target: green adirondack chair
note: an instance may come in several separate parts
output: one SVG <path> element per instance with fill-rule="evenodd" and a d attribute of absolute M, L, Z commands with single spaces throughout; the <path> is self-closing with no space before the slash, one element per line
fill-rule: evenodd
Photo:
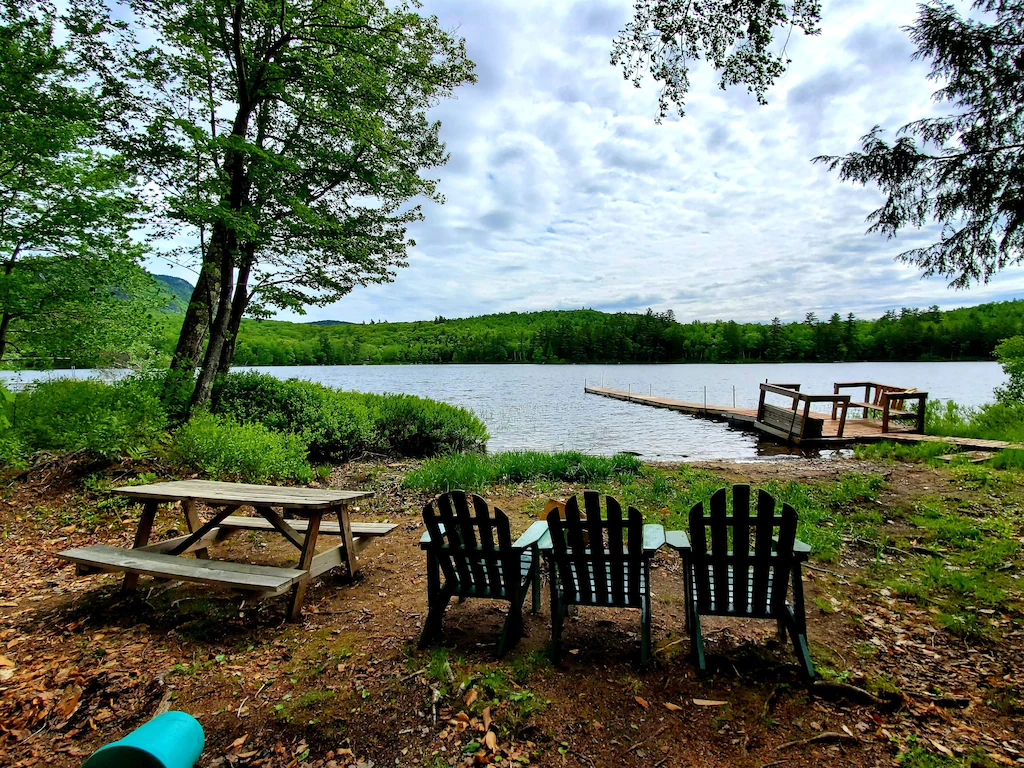
<path fill-rule="evenodd" d="M 564 617 L 571 605 L 632 608 L 639 608 L 641 613 L 641 663 L 647 665 L 651 654 L 650 560 L 666 540 L 663 526 L 655 524 L 644 525 L 641 513 L 631 506 L 625 517 L 618 501 L 610 496 L 604 497 L 604 517 L 601 494 L 587 490 L 583 495 L 585 518 L 581 516 L 578 499 L 574 496 L 566 502 L 563 518 L 557 509 L 547 515 L 548 536 L 542 541 L 542 547 L 549 560 L 552 622 L 552 656 L 556 663 L 560 660 Z"/>
<path fill-rule="evenodd" d="M 804 674 L 812 680 L 815 674 L 807 643 L 801 565 L 808 558 L 810 547 L 796 539 L 797 513 L 789 504 L 778 505 L 775 499 L 763 490 L 758 491 L 756 516 L 751 516 L 751 491 L 749 486 L 737 484 L 732 487 L 732 513 L 727 512 L 727 489 L 719 489 L 710 499 L 710 512 L 706 515 L 703 503 L 696 504 L 689 513 L 689 540 L 683 531 L 669 531 L 666 536 L 668 545 L 678 551 L 683 557 L 687 612 L 687 624 L 694 660 L 700 670 L 706 670 L 704 647 L 700 621 L 702 615 L 728 616 L 746 618 L 772 619 L 777 620 L 780 638 L 785 643 L 787 630 Z"/>
<path fill-rule="evenodd" d="M 426 504 L 422 513 L 426 528 L 419 545 L 427 554 L 428 613 L 420 639 L 420 648 L 426 647 L 440 632 L 444 612 L 453 595 L 461 602 L 468 597 L 507 600 L 511 605 L 498 644 L 499 656 L 515 645 L 523 634 L 522 605 L 532 583 L 533 589 L 533 613 L 540 608 L 540 567 L 538 541 L 546 532 L 546 523 L 535 522 L 514 544 L 511 539 L 508 517 L 495 506 L 492 514 L 483 498 L 460 491 L 451 491 Z"/>

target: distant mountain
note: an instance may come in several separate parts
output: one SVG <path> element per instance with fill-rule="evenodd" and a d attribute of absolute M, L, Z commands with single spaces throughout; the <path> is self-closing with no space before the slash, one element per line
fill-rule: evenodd
<path fill-rule="evenodd" d="M 321 320 L 317 321 L 311 321 L 305 324 L 308 325 L 327 326 L 348 325 L 353 324 L 347 321 L 331 320 Z"/>
<path fill-rule="evenodd" d="M 164 307 L 164 311 L 181 314 L 185 312 L 190 301 L 194 286 L 184 279 L 167 275 L 153 275 L 161 292 L 168 296 L 168 304 Z"/>

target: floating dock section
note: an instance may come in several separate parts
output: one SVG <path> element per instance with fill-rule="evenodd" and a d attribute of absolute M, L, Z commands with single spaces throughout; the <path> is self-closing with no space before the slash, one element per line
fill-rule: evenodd
<path fill-rule="evenodd" d="M 909 443 L 939 442 L 957 446 L 960 450 L 982 450 L 991 451 L 1024 446 L 1001 441 L 927 435 L 918 430 L 923 422 L 923 411 L 903 411 L 904 400 L 917 400 L 919 410 L 925 407 L 927 393 L 859 382 L 852 384 L 837 384 L 833 395 L 813 395 L 801 393 L 797 384 L 762 384 L 759 408 L 751 409 L 689 402 L 658 396 L 585 385 L 585 393 L 645 406 L 672 410 L 696 417 L 726 422 L 735 427 L 759 432 L 770 438 L 810 448 L 833 448 L 885 440 Z M 849 395 L 840 394 L 840 388 L 869 386 L 864 401 L 852 401 Z M 791 401 L 788 408 L 765 403 L 766 395 L 778 395 Z M 815 403 L 832 406 L 831 415 L 810 409 Z M 848 411 L 863 412 L 864 418 L 848 418 Z M 908 417 L 913 421 L 912 426 L 899 421 Z M 880 418 L 868 418 L 874 412 L 880 412 Z"/>

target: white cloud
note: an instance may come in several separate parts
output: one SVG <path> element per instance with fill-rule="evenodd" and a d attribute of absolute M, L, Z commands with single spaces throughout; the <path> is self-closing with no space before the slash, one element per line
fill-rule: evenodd
<path fill-rule="evenodd" d="M 1024 289 L 1024 269 L 1010 269 L 986 286 L 954 293 L 939 279 L 921 280 L 916 269 L 895 262 L 893 256 L 935 234 L 910 232 L 893 242 L 866 233 L 865 216 L 881 202 L 878 190 L 847 185 L 809 160 L 817 154 L 842 154 L 857 148 L 859 138 L 877 123 L 892 129 L 935 111 L 926 63 L 910 61 L 911 45 L 901 27 L 913 21 L 916 5 L 878 0 L 826 2 L 821 36 L 790 40 L 791 69 L 770 93 L 766 108 L 741 89 L 719 90 L 714 73 L 703 67 L 694 71 L 686 116 L 655 125 L 656 91 L 652 85 L 636 91 L 608 61 L 612 38 L 630 16 L 630 1 L 565 3 L 518 0 L 427 0 L 424 9 L 464 36 L 480 80 L 434 110 L 452 159 L 438 174 L 446 205 L 426 205 L 426 221 L 412 229 L 418 245 L 394 284 L 360 289 L 334 306 L 312 311 L 307 319 L 398 320 L 588 306 L 608 310 L 674 309 L 679 319 L 800 319 L 806 312 L 872 315 L 903 306 L 956 306 L 1012 296 Z"/>

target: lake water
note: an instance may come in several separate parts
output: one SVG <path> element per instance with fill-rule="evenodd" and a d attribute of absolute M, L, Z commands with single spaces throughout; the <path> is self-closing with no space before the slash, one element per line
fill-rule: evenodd
<path fill-rule="evenodd" d="M 706 388 L 707 404 L 740 406 L 756 408 L 759 382 L 801 383 L 803 392 L 831 393 L 835 381 L 874 381 L 926 390 L 931 399 L 952 399 L 964 405 L 980 405 L 993 400 L 993 389 L 1005 380 L 1001 367 L 995 362 L 944 362 L 936 363 L 884 363 L 685 365 L 452 365 L 272 367 L 254 369 L 279 377 L 307 379 L 342 389 L 381 393 L 394 392 L 426 396 L 471 409 L 485 421 L 491 435 L 488 450 L 523 449 L 557 450 L 572 449 L 601 454 L 632 450 L 651 460 L 748 459 L 787 452 L 751 433 L 684 414 L 583 394 L 584 382 L 692 402 L 702 402 Z M 102 371 L 81 371 L 0 372 L 0 378 L 18 387 L 34 380 L 67 376 L 84 377 L 103 375 Z"/>

